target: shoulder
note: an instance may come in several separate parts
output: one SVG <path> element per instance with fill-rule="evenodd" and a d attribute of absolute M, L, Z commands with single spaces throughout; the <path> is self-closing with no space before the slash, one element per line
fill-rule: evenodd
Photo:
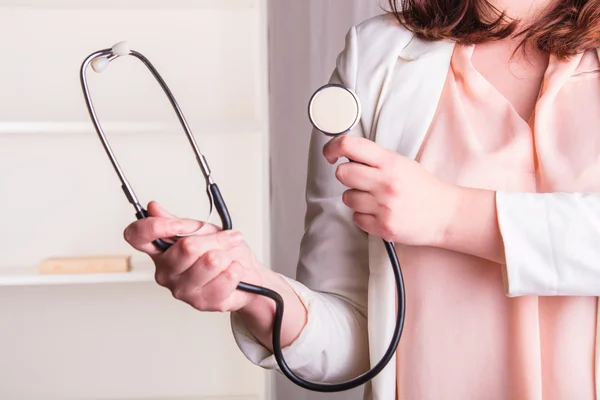
<path fill-rule="evenodd" d="M 362 121 L 363 135 L 373 137 L 382 117 L 388 118 L 388 123 L 398 125 L 397 110 L 413 102 L 415 96 L 426 100 L 425 105 L 437 104 L 435 98 L 443 87 L 445 81 L 454 43 L 446 40 L 434 41 L 425 40 L 406 28 L 391 14 L 382 14 L 368 19 L 350 28 L 346 36 L 346 45 L 337 60 L 336 78 L 343 84 L 354 90 L 361 99 L 363 115 Z"/>
<path fill-rule="evenodd" d="M 347 32 L 345 40 L 345 45 L 337 60 L 337 66 L 343 78 L 352 86 L 359 74 L 366 76 L 389 68 L 397 61 L 398 57 L 405 58 L 404 52 L 408 52 L 408 59 L 412 58 L 413 48 L 418 47 L 420 52 L 428 52 L 435 49 L 436 43 L 421 40 L 411 31 L 402 26 L 392 14 L 386 13 L 369 18 L 350 28 Z"/>
<path fill-rule="evenodd" d="M 400 24 L 394 16 L 386 13 L 365 20 L 349 29 L 346 35 L 344 50 L 338 55 L 337 66 L 343 78 L 349 78 L 348 84 L 354 83 L 359 73 L 367 77 L 371 74 L 379 72 L 383 69 L 388 71 L 399 58 L 410 61 L 420 58 L 428 58 L 436 63 L 435 57 L 423 57 L 439 55 L 445 58 L 448 52 L 453 48 L 454 42 L 448 40 L 428 41 L 420 38 Z"/>
<path fill-rule="evenodd" d="M 367 19 L 356 25 L 353 28 L 356 33 L 356 38 L 359 39 L 360 43 L 366 45 L 370 44 L 385 43 L 392 45 L 399 42 L 405 43 L 411 40 L 415 35 L 399 23 L 397 19 L 392 14 L 381 14 Z"/>
<path fill-rule="evenodd" d="M 407 45 L 413 38 L 414 34 L 401 25 L 392 14 L 383 14 L 368 19 L 350 28 L 346 35 L 346 43 L 344 52 L 352 53 L 353 56 L 363 58 L 367 56 L 375 56 L 379 54 L 382 56 L 395 54 Z"/>
<path fill-rule="evenodd" d="M 383 65 L 387 65 L 398 57 L 403 48 L 413 39 L 414 34 L 405 28 L 391 14 L 382 14 L 365 20 L 358 24 L 351 27 L 347 32 L 345 39 L 345 45 L 337 59 L 337 70 L 346 85 L 353 87 L 359 73 L 379 68 Z"/>

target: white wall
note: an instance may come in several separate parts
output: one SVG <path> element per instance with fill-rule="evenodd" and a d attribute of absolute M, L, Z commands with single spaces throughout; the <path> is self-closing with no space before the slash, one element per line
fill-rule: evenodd
<path fill-rule="evenodd" d="M 0 0 L 0 205 L 3 214 L 0 233 L 0 399 L 128 399 L 175 398 L 259 400 L 264 396 L 265 374 L 245 360 L 233 342 L 227 315 L 199 313 L 179 302 L 153 283 L 147 257 L 136 253 L 122 240 L 122 231 L 135 217 L 88 118 L 79 83 L 79 65 L 89 53 L 124 39 L 153 62 L 173 90 L 211 167 L 230 208 L 235 228 L 242 231 L 261 259 L 269 262 L 268 187 L 268 124 L 266 108 L 266 19 L 264 0 L 78 0 Z M 155 199 L 179 214 L 204 219 L 206 207 L 203 178 L 169 104 L 146 68 L 134 58 L 118 60 L 100 76 L 90 72 L 90 84 L 97 108 L 111 142 L 142 204 Z M 95 283 L 84 284 L 76 277 L 63 279 L 60 285 L 34 275 L 36 266 L 45 257 L 92 256 L 107 254 L 133 254 L 137 283 L 106 283 L 124 278 L 101 276 L 91 278 Z"/>
<path fill-rule="evenodd" d="M 295 276 L 300 241 L 304 228 L 304 217 L 305 207 L 304 196 L 308 143 L 311 128 L 306 115 L 306 108 L 313 91 L 327 82 L 334 68 L 337 55 L 343 48 L 345 35 L 351 26 L 371 16 L 382 13 L 381 6 L 386 6 L 387 1 L 367 0 L 270 0 L 269 8 L 270 41 L 269 45 L 271 100 L 270 113 L 271 117 L 272 211 L 272 267 L 290 277 Z M 278 376 L 275 383 L 277 399 L 293 400 L 312 399 L 339 399 L 349 400 L 362 398 L 362 389 L 336 394 L 317 394 L 296 388 L 283 377 Z"/>

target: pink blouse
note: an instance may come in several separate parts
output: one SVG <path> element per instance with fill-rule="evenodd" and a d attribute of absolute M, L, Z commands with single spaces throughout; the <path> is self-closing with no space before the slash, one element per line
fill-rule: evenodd
<path fill-rule="evenodd" d="M 594 361 L 597 299 L 590 297 L 505 297 L 503 267 L 490 261 L 441 249 L 398 246 L 398 255 L 403 266 L 410 309 L 398 353 L 398 400 L 590 400 L 594 398 Z M 470 64 L 473 47 L 456 46 L 445 86 L 437 112 L 419 156 L 420 163 L 427 169 L 446 181 L 463 186 L 527 192 L 565 192 L 600 191 L 600 65 L 596 51 L 589 51 L 563 63 L 551 57 L 531 121 L 524 121 L 505 97 Z"/>

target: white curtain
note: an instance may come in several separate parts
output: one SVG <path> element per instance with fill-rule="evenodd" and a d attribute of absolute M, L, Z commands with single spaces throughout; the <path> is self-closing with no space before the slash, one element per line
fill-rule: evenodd
<path fill-rule="evenodd" d="M 300 242 L 304 227 L 305 198 L 304 193 L 306 175 L 308 143 L 311 129 L 306 112 L 308 101 L 314 90 L 326 83 L 335 66 L 336 57 L 343 48 L 345 35 L 350 27 L 372 16 L 382 13 L 388 2 L 384 0 L 269 0 L 270 104 L 271 182 L 272 232 L 272 253 L 271 264 L 274 270 L 294 278 Z M 274 400 L 303 400 L 332 399 L 357 400 L 362 398 L 362 387 L 351 392 L 324 395 L 301 390 L 277 374 L 275 380 Z"/>

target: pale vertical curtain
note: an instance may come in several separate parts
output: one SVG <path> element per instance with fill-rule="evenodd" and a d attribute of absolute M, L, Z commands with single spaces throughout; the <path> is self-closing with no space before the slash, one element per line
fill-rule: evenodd
<path fill-rule="evenodd" d="M 294 278 L 300 242 L 304 226 L 305 199 L 304 192 L 306 175 L 308 143 L 311 128 L 307 118 L 307 104 L 314 90 L 326 83 L 335 66 L 336 57 L 343 48 L 345 35 L 350 27 L 370 17 L 384 12 L 382 7 L 387 8 L 386 0 L 269 0 L 269 8 L 270 128 L 271 179 L 272 251 L 271 266 L 277 271 Z M 323 395 L 298 389 L 281 376 L 276 376 L 273 400 L 358 400 L 362 398 L 362 389 L 344 393 Z"/>

